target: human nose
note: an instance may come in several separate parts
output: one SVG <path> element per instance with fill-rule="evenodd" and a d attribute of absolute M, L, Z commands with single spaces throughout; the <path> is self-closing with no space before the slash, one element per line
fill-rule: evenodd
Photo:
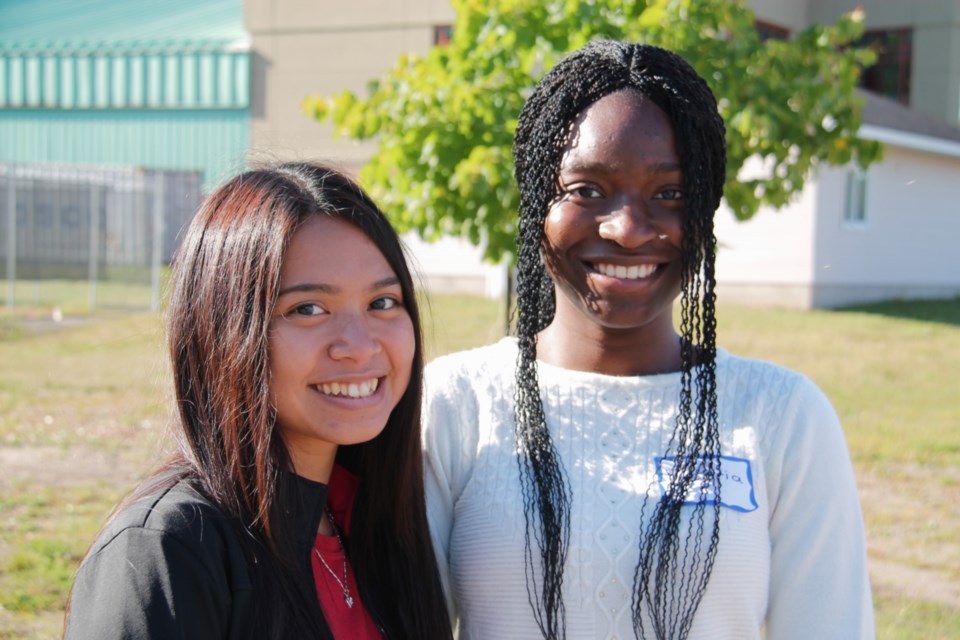
<path fill-rule="evenodd" d="M 340 323 L 328 349 L 330 357 L 335 360 L 353 360 L 359 362 L 365 361 L 381 351 L 381 344 L 378 336 L 366 319 L 356 316 L 351 316 Z"/>
<path fill-rule="evenodd" d="M 601 220 L 599 228 L 599 234 L 601 238 L 614 242 L 623 247 L 629 249 L 637 248 L 655 239 L 660 236 L 660 231 L 652 219 L 648 208 L 640 199 L 622 199 L 616 208 Z"/>

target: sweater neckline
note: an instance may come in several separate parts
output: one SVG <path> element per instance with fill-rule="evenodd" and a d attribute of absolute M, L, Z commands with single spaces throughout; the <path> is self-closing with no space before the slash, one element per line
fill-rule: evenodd
<path fill-rule="evenodd" d="M 640 375 L 618 375 L 570 369 L 550 364 L 538 359 L 537 367 L 541 382 L 561 380 L 568 384 L 576 384 L 580 383 L 598 386 L 621 387 L 626 386 L 635 387 L 639 385 L 652 387 L 657 386 L 676 385 L 680 380 L 681 372 L 674 372 Z M 510 349 L 513 353 L 510 363 L 515 363 L 518 350 L 518 343 L 516 338 L 512 336 L 502 338 L 499 344 Z M 717 348 L 716 362 L 719 367 L 729 356 L 725 349 Z"/>

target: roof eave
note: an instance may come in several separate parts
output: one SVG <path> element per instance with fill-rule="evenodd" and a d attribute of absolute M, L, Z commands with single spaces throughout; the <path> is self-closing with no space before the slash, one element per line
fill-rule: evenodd
<path fill-rule="evenodd" d="M 858 131 L 858 136 L 864 139 L 877 141 L 889 145 L 956 158 L 960 158 L 960 142 L 934 137 L 917 134 L 875 125 L 863 124 Z"/>

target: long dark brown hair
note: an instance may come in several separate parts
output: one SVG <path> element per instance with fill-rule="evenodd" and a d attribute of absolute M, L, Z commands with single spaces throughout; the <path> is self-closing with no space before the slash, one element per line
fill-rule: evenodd
<path fill-rule="evenodd" d="M 566 57 L 538 83 L 520 115 L 515 140 L 515 172 L 521 195 L 517 268 L 517 332 L 519 352 L 516 374 L 516 428 L 526 527 L 526 567 L 529 601 L 544 638 L 564 637 L 563 574 L 569 540 L 571 491 L 561 461 L 547 427 L 538 383 L 535 336 L 552 322 L 555 310 L 554 285 L 541 257 L 545 217 L 559 194 L 559 168 L 575 120 L 584 110 L 605 96 L 622 91 L 638 91 L 667 114 L 675 133 L 684 183 L 681 300 L 681 388 L 677 421 L 668 449 L 676 458 L 673 485 L 655 505 L 644 503 L 645 525 L 638 525 L 639 563 L 635 570 L 633 608 L 635 633 L 643 639 L 651 630 L 657 639 L 685 638 L 711 573 L 719 538 L 719 500 L 701 500 L 687 529 L 681 526 L 681 509 L 688 489 L 698 485 L 698 473 L 718 497 L 720 480 L 715 368 L 716 341 L 713 215 L 720 203 L 726 171 L 725 130 L 712 91 L 690 65 L 674 53 L 652 46 L 597 40 Z M 533 578 L 538 561 L 543 576 L 539 590 Z"/>
<path fill-rule="evenodd" d="M 305 163 L 290 163 L 249 171 L 228 181 L 205 200 L 186 234 L 173 264 L 173 286 L 167 309 L 168 338 L 178 419 L 176 425 L 178 453 L 134 495 L 186 478 L 238 523 L 248 544 L 258 602 L 254 637 L 277 638 L 331 637 L 324 620 L 317 620 L 295 585 L 304 563 L 291 546 L 288 514 L 295 503 L 280 476 L 294 469 L 278 429 L 270 397 L 269 326 L 278 295 L 282 262 L 290 239 L 303 222 L 316 214 L 337 217 L 354 225 L 375 243 L 400 281 L 404 304 L 413 325 L 416 344 L 410 381 L 381 434 L 369 442 L 339 447 L 336 460 L 361 478 L 346 544 L 363 602 L 389 638 L 450 638 L 451 632 L 429 535 L 424 501 L 420 430 L 423 357 L 420 319 L 412 279 L 400 241 L 383 213 L 355 182 L 331 168 Z"/>

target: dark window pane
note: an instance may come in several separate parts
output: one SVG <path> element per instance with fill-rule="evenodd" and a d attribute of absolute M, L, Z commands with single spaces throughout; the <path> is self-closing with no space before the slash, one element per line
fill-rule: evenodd
<path fill-rule="evenodd" d="M 862 87 L 893 99 L 905 105 L 909 105 L 910 85 L 910 71 L 912 55 L 912 29 L 892 29 L 884 30 L 868 31 L 857 44 L 860 46 L 872 48 L 877 55 L 877 60 L 874 65 L 864 70 L 860 82 Z"/>

